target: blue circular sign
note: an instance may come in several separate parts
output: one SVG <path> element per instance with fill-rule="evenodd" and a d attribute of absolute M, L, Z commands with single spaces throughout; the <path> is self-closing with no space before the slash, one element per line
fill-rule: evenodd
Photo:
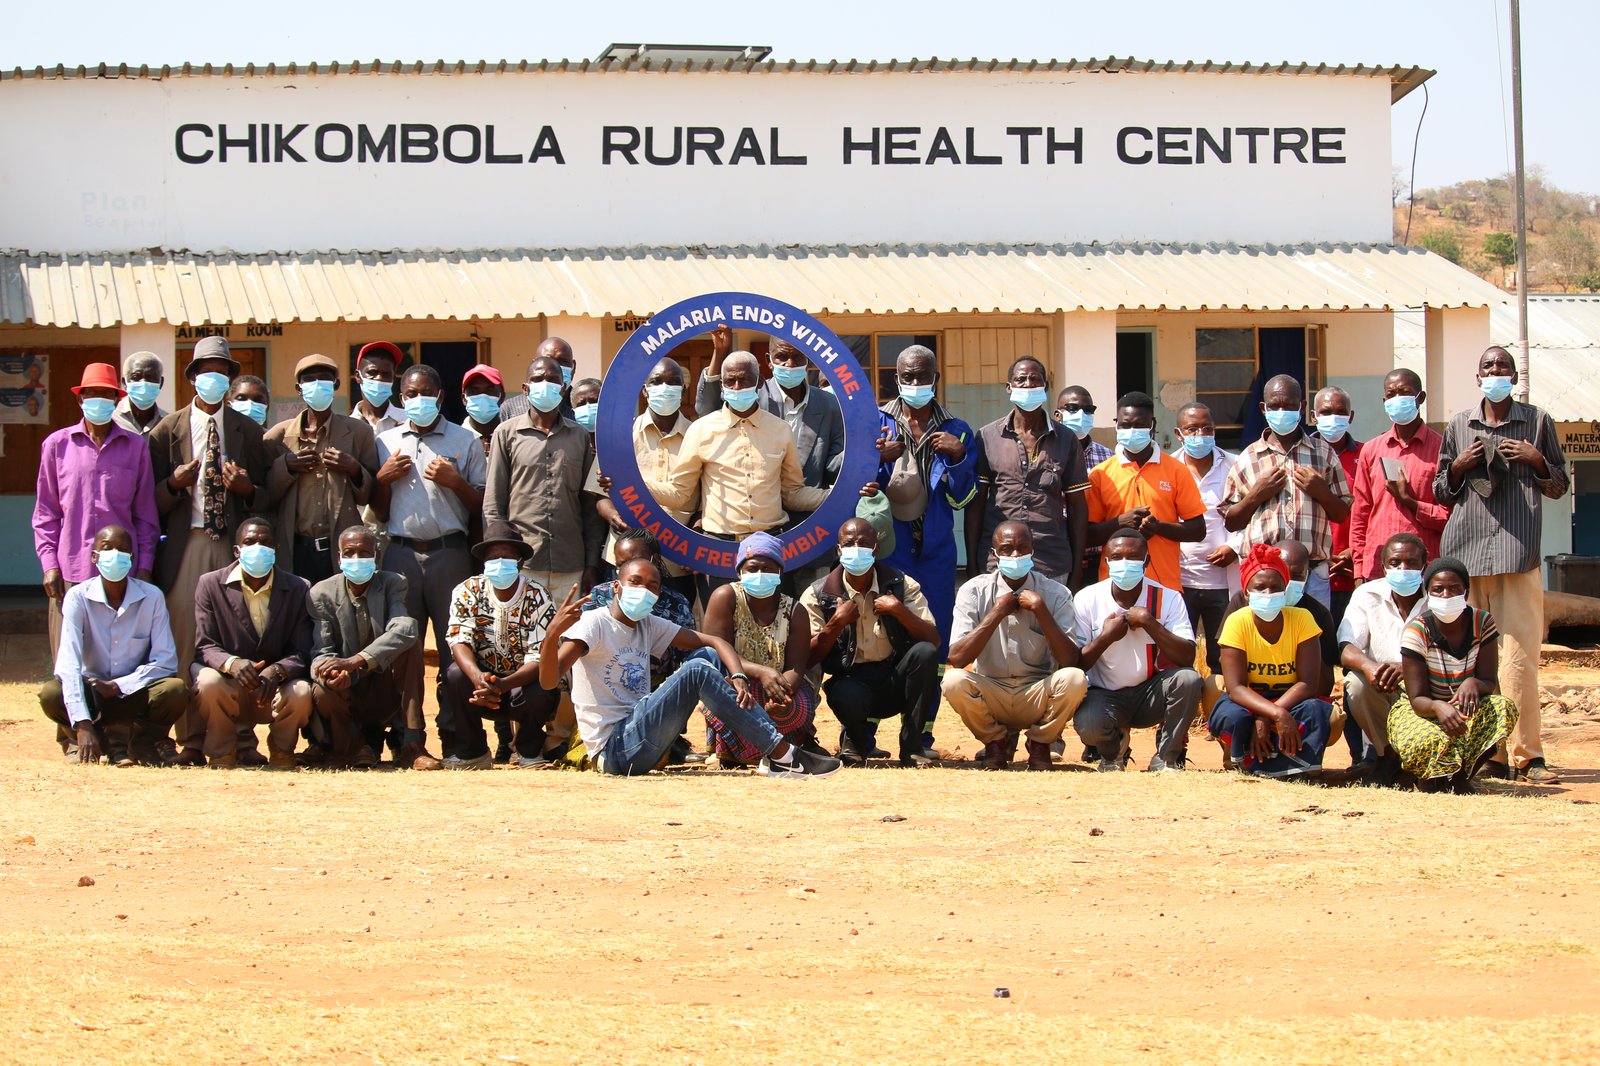
<path fill-rule="evenodd" d="M 851 352 L 830 328 L 800 309 L 780 300 L 751 293 L 721 292 L 685 299 L 656 314 L 633 332 L 607 369 L 599 402 L 596 444 L 600 469 L 610 480 L 610 500 L 632 525 L 645 528 L 657 536 L 664 557 L 702 574 L 734 577 L 737 544 L 698 533 L 675 519 L 655 499 L 641 474 L 633 443 L 633 426 L 643 385 L 654 365 L 681 344 L 724 323 L 735 330 L 760 331 L 793 345 L 818 368 L 840 405 L 845 429 L 845 448 L 839 476 L 821 507 L 782 535 L 785 570 L 803 565 L 833 546 L 840 525 L 855 515 L 861 486 L 876 479 L 879 461 L 875 442 L 879 431 L 879 413 L 871 383 Z M 684 382 L 691 396 L 697 382 Z"/>

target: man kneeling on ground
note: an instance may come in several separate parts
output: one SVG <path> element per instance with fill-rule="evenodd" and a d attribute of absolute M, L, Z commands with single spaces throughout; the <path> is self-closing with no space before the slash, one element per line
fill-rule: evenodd
<path fill-rule="evenodd" d="M 156 586 L 129 576 L 134 562 L 132 537 L 124 527 L 113 525 L 99 529 L 92 542 L 91 557 L 98 576 L 68 588 L 62 604 L 62 625 L 54 677 L 43 686 L 39 698 L 44 714 L 76 740 L 75 761 L 97 763 L 103 745 L 110 764 L 130 767 L 137 761 L 160 766 L 154 745 L 189 706 L 188 686 L 176 677 L 177 661 L 165 600 Z"/>
<path fill-rule="evenodd" d="M 1089 688 L 1073 724 L 1084 743 L 1097 749 L 1100 771 L 1122 771 L 1130 729 L 1157 727 L 1156 750 L 1147 767 L 1152 771 L 1182 769 L 1186 761 L 1188 728 L 1200 704 L 1203 683 L 1193 666 L 1197 650 L 1182 593 L 1145 578 L 1148 542 L 1137 528 L 1120 528 L 1105 542 L 1103 555 L 1109 578 L 1082 590 L 1077 597 L 1074 640 L 1081 648 L 1080 665 L 1087 671 Z"/>
<path fill-rule="evenodd" d="M 956 596 L 948 669 L 942 683 L 942 693 L 985 748 L 976 761 L 985 769 L 1007 769 L 1014 755 L 1021 731 L 1027 730 L 1028 770 L 1051 770 L 1051 749 L 1083 700 L 1087 685 L 1083 671 L 1077 668 L 1080 653 L 1069 637 L 1074 621 L 1074 599 L 1065 586 L 1033 570 L 1033 536 L 1026 524 L 1009 520 L 997 526 L 991 541 L 997 569 L 966 581 Z"/>
<path fill-rule="evenodd" d="M 651 614 L 660 591 L 660 572 L 648 559 L 633 559 L 618 568 L 616 596 L 608 610 L 587 612 L 575 589 L 570 591 L 545 632 L 545 643 L 558 649 L 555 655 L 540 655 L 540 685 L 553 690 L 564 672 L 572 670 L 572 697 L 582 738 L 595 768 L 606 775 L 646 774 L 659 764 L 699 703 L 764 755 L 757 772 L 771 777 L 817 777 L 830 775 L 840 768 L 839 759 L 802 750 L 785 742 L 750 691 L 752 679 L 773 699 L 787 698 L 784 682 L 775 670 L 743 661 L 726 641 L 661 620 Z M 710 646 L 730 673 L 726 677 L 704 660 L 688 660 L 655 691 L 650 692 L 650 659 L 671 647 L 688 651 Z"/>
<path fill-rule="evenodd" d="M 333 750 L 329 768 L 371 769 L 377 765 L 385 725 L 399 717 L 407 731 L 420 739 L 424 725 L 421 696 L 413 657 L 422 655 L 417 621 L 406 612 L 407 581 L 402 575 L 376 570 L 378 549 L 376 535 L 363 525 L 346 528 L 338 538 L 339 573 L 313 586 L 309 595 L 316 636 L 316 652 L 311 668 L 315 709 L 327 723 Z"/>
<path fill-rule="evenodd" d="M 868 520 L 855 517 L 841 524 L 838 539 L 840 564 L 805 591 L 800 602 L 808 612 L 812 636 L 810 664 L 820 663 L 828 676 L 822 686 L 831 708 L 845 731 L 839 756 L 848 764 L 862 765 L 873 746 L 877 720 L 899 714 L 902 718 L 898 755 L 902 765 L 927 765 L 933 761 L 923 754 L 922 732 L 938 699 L 939 633 L 917 581 L 874 560 L 879 535 Z"/>

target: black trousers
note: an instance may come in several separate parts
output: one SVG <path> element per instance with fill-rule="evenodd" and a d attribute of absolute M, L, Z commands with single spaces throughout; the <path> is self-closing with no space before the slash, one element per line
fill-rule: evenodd
<path fill-rule="evenodd" d="M 294 536 L 293 557 L 293 573 L 313 585 L 332 576 L 336 572 L 329 550 L 317 546 L 318 540 L 325 541 L 329 538 L 313 538 L 299 534 Z"/>
<path fill-rule="evenodd" d="M 460 667 L 451 661 L 444 672 L 442 690 L 446 702 L 453 750 L 445 752 L 466 759 L 478 758 L 489 751 L 484 719 L 510 721 L 515 727 L 514 747 L 518 754 L 530 758 L 539 755 L 543 746 L 543 727 L 556 711 L 559 701 L 559 691 L 542 689 L 536 683 L 504 694 L 498 711 L 469 703 L 474 688 Z"/>
<path fill-rule="evenodd" d="M 904 759 L 922 750 L 922 732 L 939 698 L 939 655 L 936 645 L 920 641 L 897 658 L 875 663 L 859 664 L 845 672 L 828 677 L 823 683 L 823 689 L 831 708 L 858 751 L 866 752 L 872 749 L 874 721 L 900 714 L 899 756 Z"/>
<path fill-rule="evenodd" d="M 1205 635 L 1207 664 L 1212 674 L 1221 675 L 1219 634 L 1226 619 L 1230 592 L 1226 589 L 1199 589 L 1183 588 L 1182 593 L 1192 630 L 1198 635 L 1203 625 Z"/>

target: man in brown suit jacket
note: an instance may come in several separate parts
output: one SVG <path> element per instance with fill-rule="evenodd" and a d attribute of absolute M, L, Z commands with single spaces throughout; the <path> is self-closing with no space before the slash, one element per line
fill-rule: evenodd
<path fill-rule="evenodd" d="M 227 385 L 240 369 L 222 338 L 210 337 L 197 344 L 185 374 L 196 385 L 195 401 L 165 417 L 149 435 L 157 510 L 162 515 L 164 539 L 157 552 L 154 583 L 165 592 L 179 663 L 179 677 L 188 678 L 195 651 L 195 591 L 201 575 L 227 565 L 232 559 L 231 546 L 240 524 L 247 515 L 268 505 L 266 482 L 273 457 L 256 422 L 225 405 Z M 176 724 L 178 739 L 186 751 L 179 761 L 190 766 L 203 764 L 199 751 L 205 725 L 188 714 Z"/>
<path fill-rule="evenodd" d="M 213 767 L 235 766 L 238 725 L 269 724 L 269 761 L 272 769 L 295 770 L 294 752 L 299 732 L 312 711 L 312 688 L 306 679 L 312 651 L 312 621 L 308 608 L 309 586 L 304 580 L 276 567 L 276 540 L 271 523 L 260 517 L 245 519 L 237 532 L 234 565 L 201 576 L 195 591 L 196 661 L 194 668 L 197 710 L 205 722 L 204 751 Z"/>
<path fill-rule="evenodd" d="M 340 382 L 337 363 L 326 355 L 314 354 L 303 357 L 296 366 L 296 380 L 307 408 L 294 417 L 274 425 L 265 435 L 268 442 L 284 446 L 268 476 L 268 496 L 277 500 L 276 533 L 285 550 L 284 567 L 313 584 L 333 576 L 339 569 L 338 535 L 344 530 L 359 523 L 361 510 L 371 499 L 378 463 L 374 432 L 364 420 L 335 413 L 330 407 Z"/>

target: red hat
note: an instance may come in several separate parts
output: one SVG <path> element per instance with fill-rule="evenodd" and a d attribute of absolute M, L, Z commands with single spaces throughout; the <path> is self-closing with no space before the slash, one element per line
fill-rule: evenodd
<path fill-rule="evenodd" d="M 397 368 L 403 363 L 405 358 L 404 354 L 398 346 L 390 342 L 384 341 L 379 341 L 366 344 L 359 349 L 357 356 L 357 360 L 371 353 L 387 354 L 391 357 Z"/>
<path fill-rule="evenodd" d="M 462 380 L 463 388 L 475 378 L 481 379 L 497 387 L 504 388 L 503 378 L 498 370 L 486 364 L 478 364 L 467 371 Z"/>
<path fill-rule="evenodd" d="M 121 387 L 117 368 L 107 363 L 92 363 L 85 366 L 80 384 L 70 390 L 76 396 L 81 397 L 82 390 L 92 388 L 108 388 L 117 391 L 119 399 L 127 394 Z"/>
<path fill-rule="evenodd" d="M 1241 587 L 1247 588 L 1250 580 L 1255 573 L 1263 569 L 1273 570 L 1281 575 L 1286 584 L 1289 580 L 1289 569 L 1283 557 L 1282 551 L 1277 547 L 1258 543 L 1254 545 L 1240 564 Z"/>

